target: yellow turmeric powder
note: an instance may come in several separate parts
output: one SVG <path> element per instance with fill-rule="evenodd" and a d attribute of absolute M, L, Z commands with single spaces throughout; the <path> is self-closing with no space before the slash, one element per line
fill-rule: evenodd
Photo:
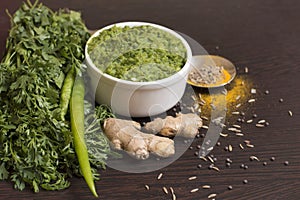
<path fill-rule="evenodd" d="M 216 112 L 220 109 L 227 109 L 226 113 L 229 114 L 236 111 L 241 110 L 246 104 L 248 99 L 251 94 L 250 92 L 252 85 L 251 81 L 246 78 L 247 77 L 241 76 L 237 76 L 230 84 L 225 87 L 210 89 L 208 91 L 204 91 L 200 90 L 199 93 L 199 102 L 202 106 L 201 107 L 201 115 L 209 116 L 213 108 Z"/>

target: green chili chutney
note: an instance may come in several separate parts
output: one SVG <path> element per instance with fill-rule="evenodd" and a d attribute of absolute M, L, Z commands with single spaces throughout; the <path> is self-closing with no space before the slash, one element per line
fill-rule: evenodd
<path fill-rule="evenodd" d="M 170 33 L 149 25 L 141 25 L 143 26 L 127 27 L 129 26 L 121 27 L 113 26 L 113 27 L 102 31 L 98 36 L 92 38 L 88 45 L 88 52 L 91 59 L 95 66 L 105 73 L 120 79 L 139 82 L 145 82 L 159 80 L 170 76 L 176 73 L 184 66 L 187 58 L 185 46 L 183 45 L 182 41 Z"/>

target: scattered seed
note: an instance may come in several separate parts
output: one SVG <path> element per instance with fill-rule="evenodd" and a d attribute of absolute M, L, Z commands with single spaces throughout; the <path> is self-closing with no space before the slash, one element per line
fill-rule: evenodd
<path fill-rule="evenodd" d="M 232 124 L 233 127 L 241 129 L 240 128 L 242 127 L 239 125 L 234 124 L 233 126 Z"/>
<path fill-rule="evenodd" d="M 253 114 L 253 118 L 257 118 L 259 116 L 257 114 Z"/>
<path fill-rule="evenodd" d="M 256 124 L 256 127 L 261 128 L 266 126 L 263 124 L 258 124 L 260 123 Z"/>
<path fill-rule="evenodd" d="M 246 165 L 242 164 L 241 163 L 240 168 L 244 168 L 245 166 Z"/>
<path fill-rule="evenodd" d="M 208 195 L 208 199 L 209 199 L 213 198 L 217 196 L 217 194 L 213 193 Z"/>
<path fill-rule="evenodd" d="M 197 165 L 198 168 L 202 168 L 202 165 L 200 164 Z"/>
<path fill-rule="evenodd" d="M 237 108 L 241 107 L 241 103 L 240 103 L 235 106 Z"/>
<path fill-rule="evenodd" d="M 197 145 L 196 148 L 199 149 L 201 148 L 201 145 Z"/>
<path fill-rule="evenodd" d="M 250 140 L 244 140 L 245 145 L 246 144 L 250 144 L 251 143 Z"/>
<path fill-rule="evenodd" d="M 263 165 L 266 166 L 267 164 L 267 162 L 263 162 Z"/>
<path fill-rule="evenodd" d="M 275 157 L 271 157 L 270 159 L 271 161 L 275 161 Z"/>
<path fill-rule="evenodd" d="M 175 194 L 172 194 L 172 200 L 176 200 L 177 199 Z"/>
<path fill-rule="evenodd" d="M 246 121 L 248 124 L 252 123 L 253 121 L 253 119 L 250 119 Z"/>
<path fill-rule="evenodd" d="M 256 89 L 252 88 L 251 90 L 251 94 L 256 94 Z"/>
<path fill-rule="evenodd" d="M 163 187 L 162 189 L 165 194 L 168 194 L 168 191 L 166 187 Z"/>
<path fill-rule="evenodd" d="M 145 185 L 145 189 L 148 190 L 150 189 L 149 185 Z"/>
<path fill-rule="evenodd" d="M 265 122 L 265 125 L 268 126 L 271 124 L 269 122 Z"/>
<path fill-rule="evenodd" d="M 244 170 L 247 170 L 248 168 L 248 166 L 246 164 L 244 167 Z"/>
<path fill-rule="evenodd" d="M 215 48 L 216 50 L 220 50 L 218 49 L 221 47 L 217 46 Z"/>
<path fill-rule="evenodd" d="M 201 127 L 204 129 L 208 129 L 208 126 L 204 125 Z"/>
<path fill-rule="evenodd" d="M 239 144 L 239 146 L 243 151 L 244 149 L 244 148 L 242 144 Z"/>
<path fill-rule="evenodd" d="M 193 147 L 191 146 L 188 148 L 191 150 L 193 150 Z"/>
<path fill-rule="evenodd" d="M 207 157 L 211 163 L 214 163 L 214 160 L 209 156 L 207 156 Z"/>
<path fill-rule="evenodd" d="M 160 173 L 157 178 L 157 180 L 160 180 L 162 178 L 163 174 L 164 173 Z"/>
<path fill-rule="evenodd" d="M 168 188 L 170 189 L 171 194 L 174 194 L 174 190 L 173 187 Z"/>
<path fill-rule="evenodd" d="M 219 146 L 222 144 L 219 142 L 217 142 L 216 145 Z"/>
<path fill-rule="evenodd" d="M 241 113 L 237 111 L 234 112 L 232 112 L 232 115 L 239 115 Z"/>
<path fill-rule="evenodd" d="M 231 165 L 231 163 L 226 163 L 226 167 L 230 167 Z"/>
<path fill-rule="evenodd" d="M 220 170 L 218 167 L 214 166 L 213 165 L 212 169 L 219 172 Z"/>
<path fill-rule="evenodd" d="M 227 158 L 226 161 L 228 163 L 232 163 L 233 161 L 229 158 Z"/>
<path fill-rule="evenodd" d="M 256 123 L 261 124 L 262 124 L 266 122 L 266 120 L 260 120 Z"/>
<path fill-rule="evenodd" d="M 279 102 L 282 103 L 283 101 L 282 97 L 281 99 L 280 97 Z"/>
<path fill-rule="evenodd" d="M 229 136 L 227 135 L 229 134 L 220 133 L 220 136 L 225 137 Z"/>
<path fill-rule="evenodd" d="M 188 178 L 189 181 L 197 179 L 197 176 L 192 176 Z"/>
<path fill-rule="evenodd" d="M 205 136 L 205 134 L 203 133 L 199 135 L 201 136 L 199 137 L 204 138 Z"/>
<path fill-rule="evenodd" d="M 211 147 L 206 150 L 208 151 L 212 151 L 214 147 Z"/>
<path fill-rule="evenodd" d="M 269 90 L 267 90 L 266 89 L 265 94 L 269 94 Z"/>
<path fill-rule="evenodd" d="M 202 119 L 208 121 L 208 117 L 205 116 L 201 116 Z"/>
<path fill-rule="evenodd" d="M 236 133 L 236 137 L 237 136 L 243 137 L 245 135 L 241 133 Z"/>
<path fill-rule="evenodd" d="M 286 165 L 289 165 L 289 161 L 286 161 L 285 160 L 284 165 L 288 166 Z"/>
<path fill-rule="evenodd" d="M 253 160 L 260 161 L 256 156 L 255 156 L 250 156 L 250 161 L 255 161 Z"/>
<path fill-rule="evenodd" d="M 255 99 L 249 99 L 248 102 L 249 103 L 255 102 Z"/>
<path fill-rule="evenodd" d="M 194 189 L 193 189 L 189 192 L 192 193 L 196 192 L 200 189 L 198 188 L 196 188 Z"/>
<path fill-rule="evenodd" d="M 236 98 L 236 100 L 239 100 L 241 97 L 239 94 Z"/>
<path fill-rule="evenodd" d="M 241 133 L 241 130 L 240 130 L 236 128 L 228 128 L 228 130 L 236 133 Z"/>
<path fill-rule="evenodd" d="M 205 161 L 206 163 L 207 161 L 207 160 L 204 156 L 200 156 L 199 158 Z"/>
<path fill-rule="evenodd" d="M 210 189 L 212 187 L 209 185 L 203 185 L 202 188 L 205 189 Z"/>
<path fill-rule="evenodd" d="M 242 116 L 245 116 L 245 112 L 240 112 L 241 117 Z"/>
<path fill-rule="evenodd" d="M 224 149 L 226 151 L 228 151 L 229 148 L 227 147 L 229 146 L 225 146 Z"/>
<path fill-rule="evenodd" d="M 237 120 L 238 122 L 242 122 L 240 121 L 243 119 L 239 118 Z"/>
<path fill-rule="evenodd" d="M 242 183 L 247 184 L 248 182 L 248 180 L 246 179 L 242 181 L 244 182 Z"/>
<path fill-rule="evenodd" d="M 246 146 L 250 148 L 254 148 L 254 145 L 250 144 L 246 144 Z"/>
<path fill-rule="evenodd" d="M 229 190 L 232 190 L 233 188 L 230 184 L 228 187 Z"/>
<path fill-rule="evenodd" d="M 293 116 L 293 115 L 292 111 L 289 110 L 288 112 L 291 117 Z"/>
<path fill-rule="evenodd" d="M 196 150 L 194 153 L 195 156 L 198 156 L 199 154 L 198 150 L 197 152 Z"/>
<path fill-rule="evenodd" d="M 231 152 L 232 152 L 233 148 L 232 145 L 229 145 L 228 147 L 228 151 Z"/>

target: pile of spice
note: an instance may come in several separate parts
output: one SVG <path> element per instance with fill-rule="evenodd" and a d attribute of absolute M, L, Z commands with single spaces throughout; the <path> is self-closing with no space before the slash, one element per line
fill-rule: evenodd
<path fill-rule="evenodd" d="M 198 85 L 209 86 L 218 85 L 224 83 L 222 82 L 226 82 L 230 79 L 230 75 L 223 67 L 223 66 L 204 65 L 200 67 L 196 69 L 195 69 L 190 72 L 188 77 L 189 81 L 190 81 Z"/>

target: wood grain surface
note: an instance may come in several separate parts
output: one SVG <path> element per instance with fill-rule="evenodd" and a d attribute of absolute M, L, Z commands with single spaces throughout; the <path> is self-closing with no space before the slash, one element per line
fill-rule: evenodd
<path fill-rule="evenodd" d="M 185 1 L 179 0 L 89 0 L 85 1 L 77 0 L 43 0 L 42 2 L 54 10 L 65 7 L 81 11 L 87 26 L 91 29 L 96 29 L 115 22 L 133 20 L 152 22 L 162 24 L 187 35 L 199 42 L 210 54 L 218 54 L 231 60 L 239 69 L 239 74 L 243 73 L 244 67 L 249 67 L 248 77 L 257 89 L 257 101 L 251 106 L 243 108 L 246 112 L 246 118 L 250 118 L 254 112 L 261 118 L 265 119 L 271 124 L 265 128 L 257 128 L 253 125 L 243 125 L 244 138 L 234 137 L 220 138 L 221 146 L 215 148 L 211 153 L 218 159 L 216 163 L 222 171 L 208 170 L 209 163 L 202 161 L 194 155 L 196 147 L 202 139 L 195 139 L 192 145 L 193 150 L 187 150 L 178 160 L 166 167 L 157 171 L 139 174 L 122 172 L 109 168 L 101 173 L 101 181 L 95 183 L 101 199 L 115 200 L 120 199 L 133 200 L 145 199 L 153 200 L 172 199 L 171 195 L 163 192 L 162 187 L 173 187 L 177 198 L 186 200 L 207 199 L 209 194 L 216 193 L 216 199 L 232 200 L 273 199 L 282 199 L 295 200 L 300 199 L 300 109 L 299 105 L 300 97 L 300 4 L 299 0 L 268 0 L 264 1 L 256 0 L 232 0 L 228 1 L 220 0 L 189 0 Z M 71 188 L 61 191 L 41 191 L 35 195 L 29 188 L 21 192 L 13 189 L 11 183 L 4 181 L 0 182 L 0 199 L 16 199 L 20 200 L 31 199 L 55 200 L 62 199 L 93 199 L 83 179 L 75 177 L 71 179 Z M 12 13 L 20 6 L 22 1 L 16 0 L 6 1 L 0 0 L 0 52 L 2 57 L 5 47 L 5 41 L 9 28 L 9 19 L 5 12 L 6 8 Z M 237 146 L 245 139 L 249 139 L 256 147 L 242 150 Z M 225 160 L 228 156 L 234 161 L 229 169 L 225 167 Z M 233 152 L 224 151 L 224 145 L 232 144 L 234 148 Z M 260 158 L 260 162 L 248 160 L 252 154 Z M 189 176 L 197 176 L 197 180 L 187 181 Z M 250 167 L 246 170 L 239 167 L 242 163 Z M 211 189 L 202 189 L 201 185 L 211 185 Z M 191 189 L 200 187 L 199 191 L 190 194 Z M 164 174 L 161 180 L 157 180 L 157 175 L 162 172 Z M 145 190 L 144 184 L 149 185 L 150 191 Z M 264 94 L 264 90 L 270 90 L 269 96 Z M 227 116 L 227 120 L 234 120 L 234 116 Z M 289 116 L 288 110 L 293 111 L 293 117 Z M 270 161 L 270 157 L 276 157 L 275 161 Z M 289 161 L 289 165 L 285 166 L 284 161 Z M 244 179 L 248 179 L 248 184 L 243 183 Z M 283 103 L 278 102 L 280 98 L 284 99 Z M 263 166 L 264 161 L 268 162 L 267 166 Z M 198 164 L 202 164 L 202 168 L 197 168 Z M 234 189 L 227 189 L 230 184 Z"/>

